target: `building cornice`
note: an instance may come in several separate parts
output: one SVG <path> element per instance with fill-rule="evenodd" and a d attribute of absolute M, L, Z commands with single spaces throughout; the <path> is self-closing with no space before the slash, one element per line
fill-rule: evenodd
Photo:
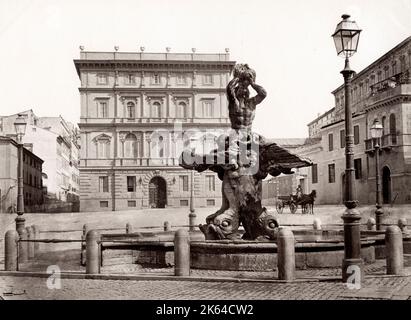
<path fill-rule="evenodd" d="M 344 122 L 344 119 L 338 119 L 340 120 L 335 121 L 332 123 L 326 125 L 320 128 L 322 131 L 322 129 L 329 128 L 340 123 Z M 353 114 L 352 117 L 353 119 L 358 118 L 362 116 L 365 116 L 366 112 L 367 111 L 361 111 L 363 112 Z"/>
<path fill-rule="evenodd" d="M 145 88 L 137 87 L 103 87 L 105 88 L 99 87 L 78 87 L 79 92 L 99 92 L 97 93 L 106 92 L 120 93 L 118 94 L 125 93 L 143 93 L 147 92 L 152 93 L 161 93 L 165 94 L 172 93 L 170 94 L 178 93 L 191 94 L 199 92 L 204 93 L 204 92 L 217 93 L 225 93 L 227 89 L 223 88 L 211 88 L 207 87 L 201 88 L 203 87 L 189 88 L 159 88 L 143 87 Z"/>
<path fill-rule="evenodd" d="M 309 123 L 306 125 L 309 126 L 323 118 L 329 114 L 335 111 L 335 107 L 334 107 L 330 109 L 319 116 Z"/>
<path fill-rule="evenodd" d="M 94 128 L 92 127 L 101 128 L 131 128 L 129 127 L 136 128 L 152 128 L 153 130 L 168 127 L 174 127 L 177 123 L 136 123 L 132 122 L 130 123 L 79 123 L 78 125 L 80 129 L 87 128 Z M 195 122 L 197 123 L 182 123 L 182 127 L 192 128 L 199 127 L 205 127 L 212 128 L 216 127 L 229 128 L 231 124 L 227 123 L 201 123 Z"/>
<path fill-rule="evenodd" d="M 361 77 L 373 68 L 385 60 L 391 55 L 395 52 L 400 50 L 402 48 L 407 45 L 411 42 L 411 36 L 409 37 L 408 37 L 396 46 L 387 52 L 368 66 L 359 72 L 354 75 L 351 80 L 352 83 L 356 80 Z M 334 94 L 344 88 L 344 84 L 343 84 L 338 87 L 338 88 L 330 93 Z"/>
<path fill-rule="evenodd" d="M 382 107 L 391 106 L 395 104 L 410 102 L 411 102 L 411 95 L 407 94 L 399 94 L 401 95 L 392 96 L 378 101 L 366 107 L 365 111 L 367 112 L 378 109 Z"/>
<path fill-rule="evenodd" d="M 80 70 L 85 71 L 94 71 L 98 70 L 115 71 L 128 71 L 126 72 L 135 71 L 172 71 L 198 71 L 198 70 L 211 72 L 226 71 L 226 72 L 231 71 L 235 64 L 235 61 L 168 61 L 146 60 L 141 61 L 119 60 L 114 61 L 112 60 L 89 60 L 75 59 L 74 62 L 78 76 L 80 77 Z"/>

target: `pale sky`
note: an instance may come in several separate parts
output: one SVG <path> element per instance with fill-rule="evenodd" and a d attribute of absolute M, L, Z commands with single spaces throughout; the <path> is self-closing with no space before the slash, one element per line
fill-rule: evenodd
<path fill-rule="evenodd" d="M 165 52 L 165 47 L 169 46 L 173 52 L 191 52 L 191 47 L 196 47 L 198 53 L 224 52 L 225 47 L 230 48 L 230 59 L 238 62 L 247 63 L 257 71 L 257 83 L 266 88 L 269 97 L 258 107 L 253 129 L 269 138 L 288 138 L 308 136 L 307 124 L 318 115 L 335 106 L 331 92 L 343 82 L 339 72 L 343 67 L 343 59 L 337 57 L 331 36 L 343 13 L 349 13 L 362 29 L 358 52 L 351 60 L 351 67 L 358 72 L 392 48 L 411 34 L 411 0 L 266 0 L 209 0 L 205 1 L 187 0 L 118 0 L 114 1 L 92 0 L 0 0 L 0 98 L 0 116 L 32 108 L 38 116 L 62 116 L 71 122 L 78 123 L 80 114 L 79 81 L 73 62 L 79 55 L 79 45 L 84 45 L 86 51 L 114 51 L 113 46 L 118 45 L 121 51 L 138 51 L 141 46 L 146 46 L 146 52 Z"/>

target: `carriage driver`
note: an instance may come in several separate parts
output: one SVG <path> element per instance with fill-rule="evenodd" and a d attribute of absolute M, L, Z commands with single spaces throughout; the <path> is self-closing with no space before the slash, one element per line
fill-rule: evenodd
<path fill-rule="evenodd" d="M 296 196 L 298 200 L 301 199 L 302 195 L 302 190 L 301 185 L 298 185 L 296 189 Z"/>

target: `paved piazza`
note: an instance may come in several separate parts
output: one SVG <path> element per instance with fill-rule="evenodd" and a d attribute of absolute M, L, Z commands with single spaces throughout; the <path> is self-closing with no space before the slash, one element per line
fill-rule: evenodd
<path fill-rule="evenodd" d="M 118 257 L 111 257 L 113 264 L 106 260 L 101 272 L 104 275 L 132 275 L 130 280 L 121 280 L 61 279 L 61 288 L 52 290 L 47 288 L 47 278 L 41 277 L 22 276 L 18 277 L 0 274 L 0 297 L 5 300 L 24 299 L 194 299 L 210 299 L 214 300 L 231 299 L 296 299 L 300 300 L 355 299 L 411 299 L 411 267 L 406 267 L 404 276 L 399 277 L 385 276 L 385 260 L 379 260 L 365 269 L 367 276 L 360 290 L 349 289 L 340 281 L 341 275 L 340 268 L 297 270 L 297 282 L 289 283 L 274 281 L 277 277 L 276 272 L 244 272 L 201 270 L 192 270 L 192 277 L 203 281 L 182 281 L 161 279 L 173 275 L 173 268 L 146 268 L 132 263 L 126 256 Z M 72 230 L 68 232 L 48 232 L 42 234 L 42 238 L 55 238 L 76 239 L 80 238 L 82 225 L 87 222 L 92 228 L 125 228 L 125 223 L 130 222 L 135 230 L 150 226 L 161 226 L 166 219 L 174 226 L 187 224 L 188 210 L 176 209 L 154 209 L 148 210 L 96 213 L 26 214 L 27 225 L 38 224 L 43 231 Z M 19 266 L 21 271 L 33 271 L 45 273 L 47 266 L 54 264 L 60 266 L 61 270 L 84 274 L 85 270 L 79 263 L 79 243 L 72 244 L 41 244 L 41 253 L 35 262 Z M 334 206 L 318 206 L 315 215 L 288 214 L 276 215 L 282 224 L 305 224 L 308 229 L 314 218 L 320 218 L 324 224 L 341 223 L 341 214 L 345 208 Z M 7 230 L 14 227 L 14 215 L 1 215 L 0 227 L 2 235 Z M 198 223 L 203 221 L 213 208 L 200 208 L 196 210 Z M 372 212 L 372 208 L 364 207 L 360 209 L 365 221 Z M 3 269 L 3 253 L 4 243 L 2 238 L 0 244 L 0 269 Z M 146 276 L 154 275 L 158 280 L 136 280 L 135 276 Z M 232 281 L 204 281 L 206 279 L 220 278 L 232 278 Z M 396 220 L 398 216 L 391 214 L 388 219 Z M 405 206 L 402 211 L 409 211 Z"/>
<path fill-rule="evenodd" d="M 30 277 L 0 277 L 0 291 L 2 298 L 6 300 L 21 299 L 149 299 L 153 300 L 162 299 L 202 300 L 200 299 L 219 300 L 229 299 L 238 300 L 266 300 L 286 299 L 309 300 L 342 299 L 410 299 L 411 293 L 411 277 L 380 277 L 366 278 L 363 289 L 357 290 L 349 289 L 339 281 L 303 282 L 288 283 L 228 282 L 167 281 L 158 280 L 154 281 L 95 280 L 71 279 L 62 279 L 61 289 L 49 290 L 46 285 L 46 279 Z"/>

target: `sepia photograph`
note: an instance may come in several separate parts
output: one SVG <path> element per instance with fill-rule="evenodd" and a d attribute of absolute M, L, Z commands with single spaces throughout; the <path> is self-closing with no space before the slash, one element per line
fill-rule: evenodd
<path fill-rule="evenodd" d="M 317 300 L 338 301 L 374 301 L 411 300 L 411 0 L 255 0 L 154 0 L 71 0 L 0 0 L 0 218 L 0 300 L 79 300 L 146 300 L 149 318 L 260 317 L 259 301 Z"/>

